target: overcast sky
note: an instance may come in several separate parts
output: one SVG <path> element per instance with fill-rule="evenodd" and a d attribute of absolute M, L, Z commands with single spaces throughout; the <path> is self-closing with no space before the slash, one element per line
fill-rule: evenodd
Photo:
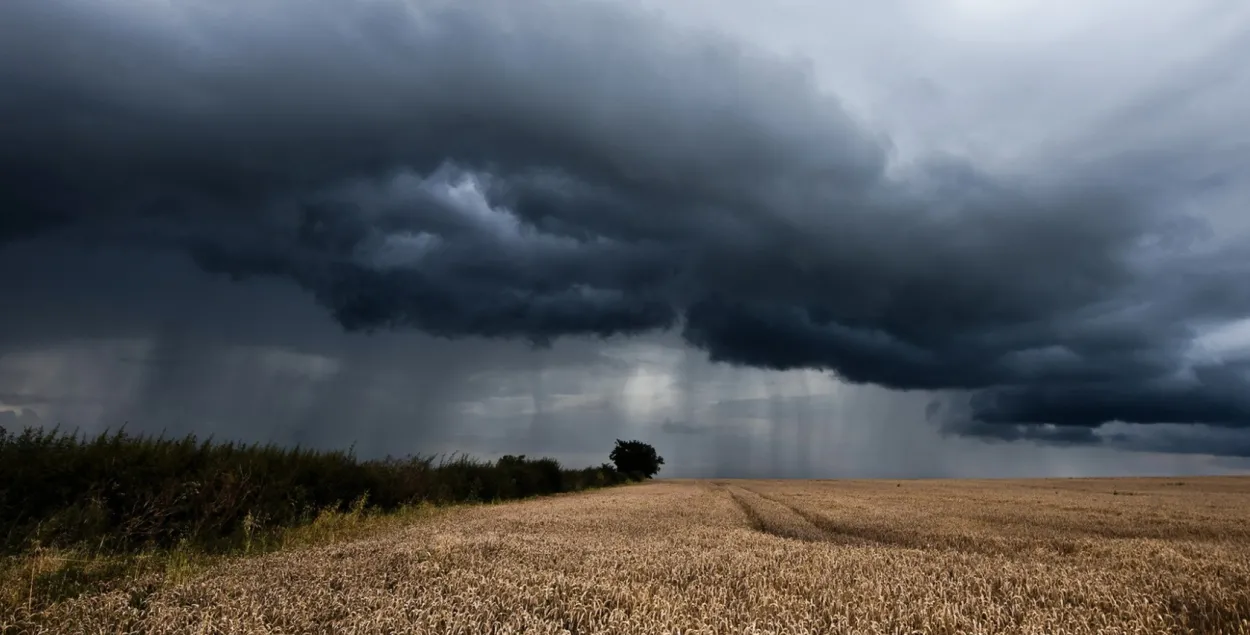
<path fill-rule="evenodd" d="M 908 477 L 1219 473 L 1250 470 L 1250 137 L 1250 5 L 1240 1 L 1050 3 L 1030 0 L 801 1 L 797 0 L 473 0 L 5 0 L 0 3 L 0 368 L 0 426 L 53 425 L 93 432 L 106 427 L 329 447 L 355 446 L 361 456 L 444 452 L 549 455 L 571 464 L 602 463 L 616 438 L 646 439 L 666 457 L 664 476 Z"/>

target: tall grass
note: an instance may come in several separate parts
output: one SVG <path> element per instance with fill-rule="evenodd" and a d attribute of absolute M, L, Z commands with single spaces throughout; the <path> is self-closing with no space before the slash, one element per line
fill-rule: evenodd
<path fill-rule="evenodd" d="M 0 550 L 9 555 L 33 549 L 85 545 L 115 551 L 162 548 L 192 543 L 208 551 L 229 550 L 270 529 L 311 523 L 320 513 L 347 511 L 354 505 L 385 513 L 411 505 L 515 499 L 616 484 L 627 480 L 609 466 L 566 470 L 554 459 L 506 456 L 492 463 L 465 456 L 391 458 L 361 461 L 350 451 L 328 451 L 215 441 L 190 435 L 180 439 L 133 435 L 120 431 L 92 437 L 30 427 L 17 435 L 0 430 Z"/>

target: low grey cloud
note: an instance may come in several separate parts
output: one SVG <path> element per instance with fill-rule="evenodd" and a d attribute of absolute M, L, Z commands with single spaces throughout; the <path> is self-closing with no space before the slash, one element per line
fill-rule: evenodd
<path fill-rule="evenodd" d="M 23 408 L 15 410 L 4 410 L 0 411 L 0 428 L 15 433 L 25 428 L 40 427 L 43 422 L 37 412 L 27 408 Z"/>
<path fill-rule="evenodd" d="M 699 435 L 706 434 L 714 430 L 709 426 L 699 425 L 666 419 L 659 427 L 661 431 L 669 434 L 686 435 Z"/>
<path fill-rule="evenodd" d="M 505 454 L 551 455 L 570 465 L 595 465 L 605 460 L 615 438 L 638 438 L 653 443 L 666 459 L 665 476 L 849 477 L 1026 476 L 1213 473 L 1248 469 L 1244 458 L 1213 459 L 1203 454 L 1168 454 L 1168 435 L 1141 446 L 1153 429 L 1198 442 L 1219 432 L 1192 425 L 1108 426 L 1109 432 L 1130 434 L 1139 444 L 1135 449 L 1111 443 L 1059 446 L 946 433 L 924 411 L 941 393 L 895 391 L 845 384 L 822 372 L 762 370 L 711 363 L 702 352 L 682 346 L 679 334 L 625 338 L 562 338 L 539 350 L 519 341 L 445 340 L 410 332 L 347 333 L 331 321 L 313 300 L 278 280 L 230 281 L 197 271 L 188 260 L 115 248 L 84 252 L 49 244 L 38 251 L 71 271 L 89 270 L 100 275 L 101 287 L 73 295 L 45 270 L 31 271 L 45 293 L 15 292 L 48 319 L 37 323 L 4 313 L 0 318 L 25 327 L 19 340 L 1 324 L 0 383 L 8 388 L 0 410 L 27 408 L 41 417 L 37 424 L 92 434 L 124 425 L 132 432 L 212 435 L 216 438 L 334 448 L 353 446 L 360 457 L 465 452 L 489 458 Z M 664 420 L 702 430 L 702 434 L 673 434 L 662 429 Z M 73 320 L 52 319 L 67 314 L 92 322 L 90 332 Z M 155 297 L 176 291 L 179 302 L 155 302 Z M 17 252 L 0 252 L 0 270 Z M 1233 440 L 1239 431 L 1227 428 L 1219 439 Z M 26 397 L 28 406 L 14 406 L 7 398 Z"/>
<path fill-rule="evenodd" d="M 966 406 L 929 412 L 943 429 L 972 437 L 1064 444 L 1162 447 L 1098 434 L 1110 424 L 1193 424 L 1196 430 L 1250 428 L 1250 395 L 1245 354 L 1199 351 L 1209 329 L 1250 317 L 1250 254 L 1213 238 L 1212 217 L 1184 202 L 1213 200 L 1208 190 L 1245 176 L 1247 153 L 1199 128 L 1137 134 L 1175 116 L 1187 116 L 1215 82 L 1242 85 L 1235 54 L 1250 51 L 1243 38 L 1223 38 L 1200 72 L 1174 76 L 1122 110 L 1124 126 L 1051 146 L 1068 152 L 1020 171 L 937 150 L 902 160 L 890 130 L 863 122 L 806 67 L 727 37 L 685 30 L 659 15 L 614 2 L 305 1 L 170 3 L 7 0 L 0 8 L 0 149 L 0 241 L 10 260 L 48 270 L 38 283 L 14 267 L 2 274 L 32 307 L 53 293 L 41 285 L 60 279 L 62 294 L 103 284 L 88 270 L 49 265 L 39 244 L 147 250 L 160 260 L 182 255 L 226 284 L 251 285 L 255 305 L 222 307 L 217 330 L 172 327 L 168 311 L 129 311 L 95 302 L 96 315 L 39 313 L 39 319 L 2 318 L 25 344 L 51 332 L 133 331 L 157 342 L 141 359 L 162 369 L 144 380 L 147 410 L 173 419 L 196 404 L 178 389 L 232 368 L 221 343 L 280 343 L 311 355 L 332 357 L 344 391 L 367 391 L 396 359 L 386 350 L 326 351 L 330 321 L 351 332 L 414 331 L 441 338 L 482 338 L 548 345 L 563 338 L 679 337 L 715 362 L 772 370 L 821 369 L 853 384 L 968 395 Z M 264 295 L 304 291 L 327 311 L 325 323 L 252 322 L 258 306 L 290 307 Z M 351 409 L 322 408 L 300 435 L 356 416 Z M 423 381 L 442 411 L 452 402 L 436 388 L 449 374 L 433 363 Z M 139 302 L 177 304 L 186 291 L 170 273 L 168 295 L 140 297 Z M 1219 103 L 1250 103 L 1235 91 Z"/>

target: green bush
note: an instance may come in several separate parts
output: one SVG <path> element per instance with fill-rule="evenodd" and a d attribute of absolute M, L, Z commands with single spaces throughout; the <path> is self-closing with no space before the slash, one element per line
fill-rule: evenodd
<path fill-rule="evenodd" d="M 131 435 L 121 430 L 92 438 L 33 427 L 13 435 L 0 428 L 0 549 L 9 555 L 38 547 L 90 546 L 96 549 L 126 551 L 191 543 L 209 551 L 236 548 L 259 531 L 309 523 L 325 510 L 347 512 L 367 501 L 371 511 L 388 512 L 413 504 L 503 500 L 620 484 L 628 478 L 608 465 L 577 470 L 563 468 L 554 459 L 507 455 L 494 463 L 460 455 L 440 460 L 416 456 L 359 461 L 351 451 L 321 451 L 256 444 L 218 443 L 192 435 L 179 439 Z"/>

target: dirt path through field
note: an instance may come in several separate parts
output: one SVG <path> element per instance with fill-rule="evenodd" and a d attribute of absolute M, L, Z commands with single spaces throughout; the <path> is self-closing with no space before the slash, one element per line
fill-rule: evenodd
<path fill-rule="evenodd" d="M 670 481 L 516 503 L 455 509 L 399 532 L 345 544 L 233 562 L 191 582 L 149 593 L 131 591 L 80 599 L 59 608 L 48 632 L 99 633 L 613 633 L 1073 633 L 1250 632 L 1250 479 L 1157 480 L 944 482 Z"/>

